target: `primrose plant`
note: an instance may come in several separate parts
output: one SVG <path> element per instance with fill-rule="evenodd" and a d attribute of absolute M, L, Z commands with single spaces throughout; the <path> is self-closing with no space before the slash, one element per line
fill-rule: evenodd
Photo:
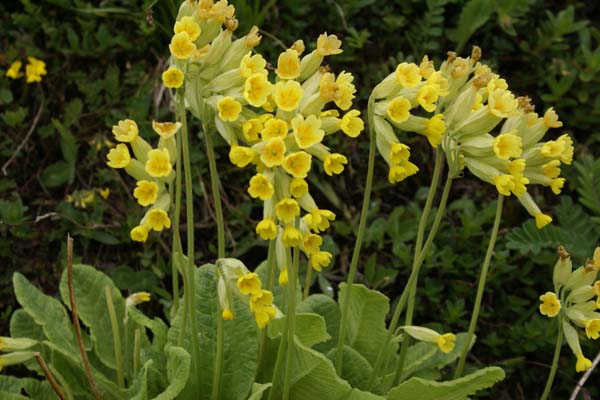
<path fill-rule="evenodd" d="M 152 233 L 170 232 L 173 300 L 165 319 L 148 317 L 135 307 L 152 299 L 144 292 L 123 296 L 109 277 L 89 265 L 72 265 L 72 240 L 68 241 L 68 261 L 60 286 L 61 301 L 42 293 L 18 273 L 13 276 L 15 293 L 22 308 L 12 315 L 11 338 L 0 338 L 0 368 L 21 364 L 46 380 L 0 376 L 0 392 L 9 398 L 114 399 L 237 399 L 352 400 L 463 399 L 502 380 L 505 372 L 499 367 L 483 368 L 462 376 L 469 350 L 473 345 L 481 301 L 500 223 L 504 197 L 515 195 L 541 228 L 551 222 L 528 193 L 528 185 L 540 184 L 559 194 L 564 182 L 559 167 L 573 160 L 572 140 L 565 134 L 554 140 L 542 141 L 548 129 L 563 126 L 551 108 L 540 118 L 527 97 L 514 97 L 505 80 L 480 61 L 481 52 L 476 46 L 468 59 L 450 53 L 437 70 L 426 55 L 419 65 L 403 62 L 372 91 L 366 112 L 370 146 L 363 203 L 347 280 L 339 286 L 337 301 L 322 294 L 310 294 L 311 277 L 330 265 L 334 255 L 322 249 L 323 236 L 337 216 L 317 203 L 306 177 L 322 171 L 332 179 L 343 172 L 349 158 L 333 149 L 332 134 L 355 140 L 366 127 L 354 102 L 356 88 L 352 73 L 333 71 L 323 62 L 342 51 L 340 39 L 324 32 L 309 52 L 301 40 L 295 42 L 271 65 L 255 49 L 262 39 L 257 26 L 242 36 L 236 35 L 235 7 L 224 0 L 185 1 L 181 4 L 169 46 L 170 64 L 161 77 L 176 111 L 172 121 L 151 122 L 157 139 L 151 144 L 143 138 L 135 120 L 120 120 L 112 129 L 117 145 L 108 152 L 108 167 L 123 171 L 135 180 L 133 196 L 145 212 L 130 233 L 132 241 L 144 243 Z M 498 189 L 497 213 L 482 268 L 468 332 L 456 334 L 413 324 L 419 274 L 443 218 L 452 182 L 472 175 Z M 410 132 L 425 136 L 436 155 L 431 184 L 420 220 L 410 275 L 388 323 L 390 300 L 381 293 L 354 282 L 368 215 L 377 151 L 389 166 L 388 181 L 399 184 L 420 170 L 403 139 Z M 263 213 L 254 230 L 269 246 L 266 261 L 250 267 L 227 254 L 224 223 L 214 145 L 218 134 L 228 145 L 231 164 L 254 171 L 246 187 L 249 196 L 262 202 Z M 598 338 L 597 302 L 589 300 L 598 293 L 597 260 L 571 273 L 568 256 L 561 255 L 555 276 L 555 291 L 542 296 L 542 314 L 561 318 L 557 351 L 564 335 L 578 358 L 577 371 L 589 368 L 589 360 L 582 358 L 575 326 L 584 328 L 591 339 Z M 193 184 L 190 153 L 189 114 L 201 124 L 209 167 L 217 227 L 217 254 L 206 264 L 196 267 Z M 427 226 L 444 168 L 447 174 L 432 225 Z M 444 368 L 456 362 L 453 378 L 440 381 Z M 548 396 L 556 368 L 557 356 L 544 394 Z M 299 281 L 299 268 L 307 268 L 304 286 Z"/>

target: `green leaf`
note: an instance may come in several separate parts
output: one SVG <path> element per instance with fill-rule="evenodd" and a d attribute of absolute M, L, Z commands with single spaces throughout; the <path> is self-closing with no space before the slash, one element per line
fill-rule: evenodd
<path fill-rule="evenodd" d="M 327 341 L 320 343 L 315 346 L 316 350 L 325 353 L 333 347 L 337 342 L 340 320 L 341 316 L 338 304 L 330 297 L 322 294 L 315 294 L 308 297 L 298 305 L 297 310 L 298 313 L 315 313 L 321 315 L 325 320 L 327 332 L 331 338 Z"/>
<path fill-rule="evenodd" d="M 261 400 L 263 394 L 266 390 L 272 386 L 272 384 L 270 383 L 261 384 L 259 383 L 254 383 L 253 385 L 251 394 L 248 400 Z"/>
<path fill-rule="evenodd" d="M 318 343 L 324 342 L 330 339 L 330 337 L 326 330 L 325 320 L 322 316 L 312 313 L 300 313 L 296 315 L 295 326 L 295 335 L 302 344 L 308 347 L 311 347 Z M 282 334 L 285 324 L 285 318 L 280 318 L 270 322 L 268 329 L 269 336 L 273 338 Z"/>
<path fill-rule="evenodd" d="M 52 164 L 45 168 L 40 177 L 41 181 L 43 185 L 49 188 L 57 187 L 62 185 L 66 183 L 69 179 L 71 174 L 70 167 L 68 163 L 64 161 L 59 161 Z"/>
<path fill-rule="evenodd" d="M 448 35 L 450 39 L 457 43 L 457 49 L 462 49 L 474 32 L 486 23 L 493 13 L 493 2 L 486 0 L 470 0 L 462 9 L 458 22 L 457 28 L 449 33 Z"/>
<path fill-rule="evenodd" d="M 430 381 L 419 378 L 412 378 L 396 387 L 389 392 L 387 396 L 387 400 L 468 400 L 468 396 L 471 396 L 479 390 L 489 388 L 505 377 L 504 371 L 498 367 L 489 367 L 477 371 L 469 375 L 455 380 L 443 382 Z"/>
<path fill-rule="evenodd" d="M 123 322 L 125 318 L 125 301 L 120 292 L 108 276 L 91 266 L 81 264 L 73 265 L 73 287 L 79 318 L 89 329 L 95 352 L 103 363 L 112 369 L 116 369 L 116 363 L 113 333 L 105 293 L 105 287 L 109 288 L 116 313 L 122 346 L 127 342 L 133 344 L 133 338 L 131 324 L 127 332 Z M 66 269 L 62 275 L 59 289 L 64 303 L 70 306 Z M 131 371 L 132 361 L 131 352 L 123 352 L 124 371 Z"/>
<path fill-rule="evenodd" d="M 360 389 L 366 389 L 369 378 L 372 372 L 372 368 L 368 361 L 355 350 L 348 346 L 344 346 L 343 351 L 343 359 L 344 361 L 342 366 L 341 377 L 350 383 L 351 386 Z M 326 356 L 334 363 L 337 349 L 333 348 Z"/>
<path fill-rule="evenodd" d="M 191 357 L 183 348 L 177 347 L 169 347 L 167 350 L 167 373 L 169 382 L 169 386 L 159 395 L 153 398 L 155 400 L 174 400 L 181 392 L 187 383 L 190 372 Z"/>
<path fill-rule="evenodd" d="M 223 369 L 221 393 L 221 399 L 247 399 L 252 387 L 257 365 L 258 343 L 259 331 L 247 305 L 234 295 L 233 311 L 236 318 L 230 321 L 223 321 L 224 342 L 223 347 Z M 210 399 L 212 388 L 213 371 L 216 352 L 217 330 L 217 320 L 221 318 L 218 308 L 218 299 L 215 266 L 211 264 L 207 264 L 195 269 L 196 293 L 196 313 L 200 351 L 200 361 L 197 367 L 192 366 L 191 375 L 195 379 L 190 379 L 180 398 L 192 398 L 201 400 Z M 180 307 L 169 331 L 168 337 L 169 343 L 176 344 L 180 329 L 183 307 Z M 189 354 L 193 354 L 189 334 L 186 334 L 183 346 Z M 187 325 L 186 332 L 190 332 L 191 327 Z M 200 388 L 193 386 L 202 384 Z"/>
<path fill-rule="evenodd" d="M 595 214 L 600 216 L 600 159 L 595 159 L 589 156 L 581 158 L 574 163 L 575 168 L 577 171 L 577 184 L 576 189 L 580 197 L 578 201 Z"/>
<path fill-rule="evenodd" d="M 346 330 L 346 337 L 345 342 L 351 347 L 359 352 L 372 365 L 374 364 L 382 342 L 384 342 L 387 336 L 387 331 L 385 323 L 385 319 L 389 309 L 389 301 L 387 297 L 378 291 L 371 290 L 361 284 L 354 284 L 352 288 L 352 293 Z M 343 304 L 347 291 L 346 284 L 342 283 L 340 287 L 339 300 L 339 304 Z M 395 350 L 389 350 L 395 354 Z"/>

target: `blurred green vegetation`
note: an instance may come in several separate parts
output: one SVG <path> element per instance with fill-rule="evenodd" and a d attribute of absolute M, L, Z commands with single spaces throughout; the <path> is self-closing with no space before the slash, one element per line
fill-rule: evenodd
<path fill-rule="evenodd" d="M 7 333 L 7 322 L 15 303 L 9 277 L 18 269 L 49 293 L 55 293 L 64 261 L 66 233 L 76 237 L 76 257 L 109 273 L 122 290 L 149 290 L 166 305 L 170 300 L 169 238 L 155 236 L 143 247 L 129 241 L 129 230 L 137 224 L 142 212 L 132 201 L 132 181 L 104 166 L 111 126 L 126 116 L 137 121 L 143 136 L 151 137 L 150 121 L 171 119 L 168 95 L 160 86 L 159 76 L 167 61 L 167 43 L 178 7 L 176 0 L 106 0 L 99 2 L 76 0 L 17 1 L 0 3 L 0 132 L 0 266 L 0 335 Z M 490 396 L 495 399 L 524 399 L 538 395 L 548 372 L 553 348 L 554 324 L 537 313 L 538 295 L 549 289 L 556 245 L 563 244 L 580 264 L 590 256 L 600 237 L 600 159 L 594 156 L 600 148 L 600 32 L 597 19 L 600 3 L 592 1 L 493 0 L 325 0 L 234 0 L 242 33 L 257 23 L 265 33 L 260 49 L 270 60 L 297 39 L 303 39 L 310 50 L 320 32 L 336 33 L 344 41 L 344 53 L 330 59 L 337 69 L 354 73 L 363 110 L 371 88 L 402 61 L 419 61 L 425 53 L 439 65 L 449 49 L 467 54 L 475 43 L 483 49 L 483 60 L 501 73 L 515 93 L 532 97 L 539 112 L 554 106 L 576 143 L 576 164 L 563 172 L 569 180 L 560 198 L 533 190 L 540 204 L 554 216 L 555 224 L 540 232 L 515 200 L 506 201 L 500 239 L 496 249 L 471 362 L 501 365 L 510 375 Z M 454 185 L 450 210 L 420 280 L 416 323 L 437 322 L 454 331 L 466 330 L 478 276 L 494 214 L 494 190 L 467 177 Z M 385 163 L 378 159 L 373 202 L 359 279 L 395 298 L 406 280 L 419 215 L 431 174 L 432 156 L 426 142 L 406 137 L 422 172 L 409 182 L 395 186 L 387 184 Z M 365 139 L 339 142 L 334 145 L 351 160 L 348 169 L 337 181 L 314 179 L 319 204 L 336 211 L 338 220 L 326 240 L 326 247 L 336 255 L 333 267 L 316 277 L 313 289 L 331 294 L 348 267 L 362 194 L 368 146 Z M 244 191 L 249 174 L 229 164 L 223 142 L 217 148 L 227 224 L 228 253 L 255 267 L 265 258 L 265 247 L 251 229 L 260 215 L 260 203 L 251 201 Z M 199 262 L 211 260 L 217 246 L 207 175 L 208 165 L 203 156 L 202 134 L 196 124 L 192 158 L 195 171 Z M 39 85 L 6 78 L 4 73 L 15 59 L 24 61 L 32 55 L 46 62 L 48 73 Z M 565 398 L 575 386 L 574 359 L 565 346 L 555 387 L 555 397 Z M 599 396 L 598 388 L 587 385 L 588 396 Z M 106 199 L 99 193 L 106 188 L 111 191 Z"/>

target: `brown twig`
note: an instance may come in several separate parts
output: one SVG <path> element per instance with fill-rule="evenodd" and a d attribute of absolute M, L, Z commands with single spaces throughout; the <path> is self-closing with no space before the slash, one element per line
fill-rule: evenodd
<path fill-rule="evenodd" d="M 576 399 L 579 392 L 583 387 L 591 374 L 594 370 L 600 363 L 600 351 L 596 356 L 592 364 L 592 365 L 580 379 L 577 384 L 570 397 L 569 400 L 574 400 Z"/>
<path fill-rule="evenodd" d="M 8 175 L 7 169 L 10 164 L 15 160 L 19 153 L 28 141 L 35 129 L 38 123 L 40 118 L 45 104 L 43 92 L 42 91 L 42 96 L 40 105 L 32 123 L 28 132 L 23 140 L 16 149 L 13 153 L 11 157 L 6 161 L 2 168 L 2 171 L 5 177 Z"/>
<path fill-rule="evenodd" d="M 67 276 L 72 317 L 79 348 L 83 361 L 84 369 L 94 395 L 97 400 L 103 399 L 99 391 L 91 371 L 89 360 L 86 353 L 80 327 L 77 311 L 74 292 L 73 279 L 72 257 L 73 255 L 73 240 L 69 234 L 67 237 Z"/>
<path fill-rule="evenodd" d="M 43 371 L 49 383 L 54 391 L 61 400 L 65 400 L 65 396 L 61 389 L 55 380 L 52 374 L 44 360 L 42 356 L 39 352 L 35 352 L 34 355 L 40 367 Z"/>

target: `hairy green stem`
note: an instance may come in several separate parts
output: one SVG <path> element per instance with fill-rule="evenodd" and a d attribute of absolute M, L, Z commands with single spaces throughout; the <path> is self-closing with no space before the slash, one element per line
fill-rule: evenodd
<path fill-rule="evenodd" d="M 109 287 L 107 285 L 105 288 L 105 297 L 107 305 L 109 316 L 111 323 L 112 333 L 113 337 L 114 351 L 116 361 L 117 375 L 117 381 L 119 388 L 124 389 L 125 385 L 122 356 L 121 343 L 119 328 L 117 317 Z"/>
<path fill-rule="evenodd" d="M 293 356 L 295 345 L 294 337 L 295 333 L 296 303 L 296 286 L 298 282 L 299 257 L 300 251 L 299 246 L 293 247 L 293 258 L 291 270 L 291 274 L 289 278 L 288 287 L 289 293 L 287 318 L 289 319 L 287 334 L 287 353 L 285 369 L 284 382 L 283 400 L 289 400 L 291 380 L 291 372 L 293 361 Z M 296 229 L 299 225 L 299 221 L 297 217 L 296 222 Z"/>
<path fill-rule="evenodd" d="M 422 250 L 416 260 L 414 269 L 412 270 L 406 285 L 397 304 L 388 329 L 387 335 L 379 350 L 375 364 L 367 385 L 367 391 L 373 387 L 382 367 L 386 365 L 389 355 L 387 349 L 393 337 L 397 327 L 400 316 L 406 304 L 410 288 L 417 279 L 420 269 L 437 233 L 441 221 L 446 209 L 446 205 L 453 179 L 448 175 L 445 184 L 439 206 L 430 232 Z"/>
<path fill-rule="evenodd" d="M 198 367 L 200 357 L 199 350 L 197 322 L 195 316 L 196 307 L 195 282 L 194 217 L 192 176 L 188 136 L 188 130 L 185 106 L 185 93 L 184 88 L 177 89 L 177 110 L 180 116 L 182 126 L 181 130 L 182 144 L 182 151 L 184 166 L 184 172 L 186 199 L 186 219 L 187 241 L 187 285 L 184 291 L 184 296 L 188 296 L 188 317 L 190 321 L 191 331 L 192 359 L 194 366 Z"/>
<path fill-rule="evenodd" d="M 552 364 L 550 372 L 542 395 L 540 400 L 546 400 L 550 394 L 553 383 L 557 370 L 562 344 L 563 336 L 563 332 L 560 317 L 557 318 L 558 332 Z"/>
<path fill-rule="evenodd" d="M 225 237 L 224 220 L 220 193 L 219 188 L 218 173 L 216 163 L 212 134 L 209 128 L 209 124 L 203 124 L 205 128 L 205 133 L 207 150 L 207 154 L 209 162 L 209 166 L 211 182 L 211 187 L 217 222 L 218 252 L 218 258 L 222 258 L 225 257 Z"/>
<path fill-rule="evenodd" d="M 133 375 L 134 379 L 136 378 L 139 371 L 140 362 L 141 342 L 141 337 L 140 328 L 136 328 L 135 330 L 134 337 L 134 343 L 133 366 Z"/>
<path fill-rule="evenodd" d="M 429 216 L 435 195 L 437 191 L 443 163 L 443 152 L 436 149 L 436 154 L 433 174 L 430 188 L 427 196 L 425 205 L 419 223 L 414 252 L 412 270 L 416 268 L 416 262 L 421 253 L 422 249 L 425 231 L 429 220 Z M 411 341 L 406 334 L 402 343 L 399 357 L 394 378 L 392 382 L 392 386 L 396 386 L 399 382 L 403 370 L 405 358 L 408 350 L 408 346 Z M 405 319 L 405 325 L 412 325 L 417 287 L 418 285 L 418 275 L 409 290 L 408 304 Z"/>
<path fill-rule="evenodd" d="M 267 257 L 268 276 L 267 285 L 267 290 L 273 292 L 274 287 L 276 266 L 275 259 L 275 240 L 270 240 L 269 243 Z M 261 370 L 261 367 L 264 361 L 264 352 L 267 345 L 268 337 L 266 329 L 264 329 L 261 334 L 262 335 L 258 356 L 258 365 L 257 372 Z"/>
<path fill-rule="evenodd" d="M 343 348 L 345 340 L 347 323 L 351 299 L 352 287 L 355 277 L 358 264 L 361 247 L 364 236 L 367 216 L 369 208 L 373 179 L 375 160 L 376 138 L 376 134 L 374 126 L 374 98 L 372 94 L 368 102 L 368 107 L 367 118 L 369 134 L 369 151 L 367 173 L 362 206 L 357 235 L 346 283 L 346 291 L 343 303 L 341 305 L 341 315 L 336 352 L 335 367 L 339 376 L 341 374 L 343 359 Z"/>
<path fill-rule="evenodd" d="M 494 250 L 502 214 L 504 196 L 499 194 L 497 202 L 496 213 L 494 222 L 487 250 L 480 273 L 476 297 L 467 333 L 467 338 L 457 365 L 454 375 L 454 379 L 459 379 L 462 375 L 469 349 L 474 336 L 480 310 L 489 267 Z"/>

